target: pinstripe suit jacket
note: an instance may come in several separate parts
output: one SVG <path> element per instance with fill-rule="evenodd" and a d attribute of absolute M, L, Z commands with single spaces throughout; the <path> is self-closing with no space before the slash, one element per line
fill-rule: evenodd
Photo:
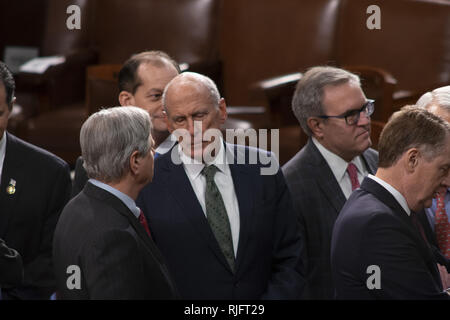
<path fill-rule="evenodd" d="M 308 143 L 289 161 L 282 168 L 288 186 L 291 192 L 295 210 L 299 220 L 305 238 L 307 258 L 307 283 L 304 298 L 311 299 L 333 299 L 335 294 L 330 265 L 330 250 L 333 227 L 336 219 L 346 200 L 344 195 L 328 164 L 310 138 Z M 378 162 L 378 152 L 372 149 L 368 149 L 362 155 L 363 161 L 369 173 L 375 174 Z"/>

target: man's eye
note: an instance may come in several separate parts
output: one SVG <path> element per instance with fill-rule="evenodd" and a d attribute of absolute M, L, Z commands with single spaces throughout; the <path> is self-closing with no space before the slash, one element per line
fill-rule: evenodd
<path fill-rule="evenodd" d="M 148 96 L 151 100 L 156 100 L 160 99 L 162 95 L 160 94 L 152 94 Z"/>
<path fill-rule="evenodd" d="M 203 114 L 198 114 L 194 115 L 194 118 L 199 119 L 203 118 L 205 114 L 201 113 Z"/>

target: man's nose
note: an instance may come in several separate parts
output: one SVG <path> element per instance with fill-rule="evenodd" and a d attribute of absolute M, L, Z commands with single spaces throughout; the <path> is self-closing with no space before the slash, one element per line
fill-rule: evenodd
<path fill-rule="evenodd" d="M 358 126 L 364 126 L 368 124 L 370 124 L 370 117 L 365 110 L 364 110 L 360 112 L 360 116 L 358 120 Z"/>

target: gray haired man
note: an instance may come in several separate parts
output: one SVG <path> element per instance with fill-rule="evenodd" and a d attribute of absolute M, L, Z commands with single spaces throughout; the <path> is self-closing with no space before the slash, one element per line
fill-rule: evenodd
<path fill-rule="evenodd" d="M 93 113 L 83 125 L 80 134 L 80 142 L 86 171 L 90 179 L 82 191 L 64 208 L 55 231 L 53 252 L 59 297 L 63 299 L 171 299 L 177 295 L 161 255 L 152 240 L 147 222 L 140 209 L 136 206 L 135 201 L 140 191 L 153 177 L 154 142 L 151 133 L 152 126 L 147 112 L 137 107 L 117 107 Z"/>
<path fill-rule="evenodd" d="M 308 142 L 282 169 L 293 198 L 295 210 L 305 235 L 307 258 L 307 283 L 304 299 L 333 299 L 335 292 L 331 274 L 330 259 L 330 249 L 332 230 L 338 214 L 353 190 L 357 188 L 367 174 L 377 172 L 378 153 L 371 148 L 370 129 L 370 116 L 374 110 L 373 101 L 366 98 L 360 86 L 360 81 L 357 76 L 345 70 L 332 67 L 314 67 L 307 71 L 297 85 L 292 102 L 293 111 L 303 130 L 309 137 Z"/>

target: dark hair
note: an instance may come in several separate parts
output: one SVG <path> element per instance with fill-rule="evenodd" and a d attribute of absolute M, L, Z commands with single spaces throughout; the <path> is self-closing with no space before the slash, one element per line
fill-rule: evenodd
<path fill-rule="evenodd" d="M 141 84 L 141 80 L 138 76 L 137 71 L 139 67 L 142 63 L 149 63 L 155 66 L 163 66 L 167 63 L 172 64 L 179 73 L 181 72 L 178 63 L 170 57 L 167 53 L 160 51 L 146 51 L 138 54 L 132 55 L 124 64 L 119 73 L 119 91 L 127 91 L 134 94 L 136 90 Z"/>
<path fill-rule="evenodd" d="M 445 121 L 439 117 L 425 110 L 415 106 L 404 106 L 401 110 L 394 113 L 391 117 L 381 133 L 378 145 L 379 157 L 379 168 L 388 168 L 395 164 L 400 157 L 408 150 L 412 148 L 417 148 L 422 151 L 424 156 L 428 159 L 435 158 L 442 150 L 445 146 L 446 140 L 450 134 L 450 125 Z"/>
<path fill-rule="evenodd" d="M 12 108 L 12 104 L 14 97 L 15 86 L 15 82 L 12 74 L 6 64 L 1 61 L 0 62 L 0 82 L 2 82 L 5 88 L 6 94 L 6 104 L 8 105 L 8 109 L 11 110 Z"/>

